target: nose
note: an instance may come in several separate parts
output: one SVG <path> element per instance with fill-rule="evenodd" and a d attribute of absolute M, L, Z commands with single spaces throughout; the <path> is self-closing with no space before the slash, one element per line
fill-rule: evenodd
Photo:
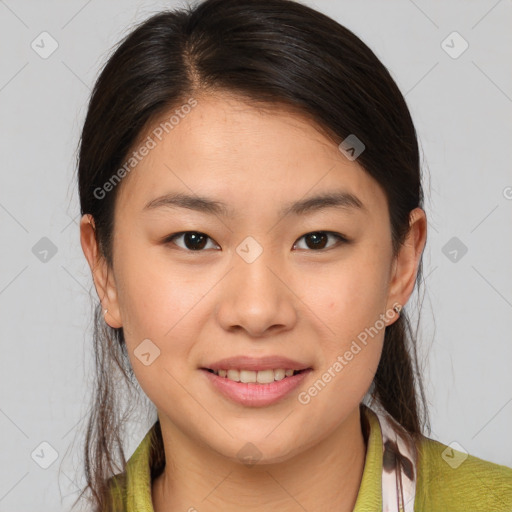
<path fill-rule="evenodd" d="M 252 337 L 264 337 L 276 334 L 293 328 L 297 320 L 297 314 L 296 307 L 299 300 L 294 292 L 290 272 L 285 272 L 282 265 L 278 265 L 275 260 L 271 261 L 264 252 L 254 261 L 250 262 L 246 261 L 237 254 L 234 255 L 232 268 L 225 277 L 222 291 L 216 309 L 217 322 L 227 331 L 234 332 L 242 330 Z"/>

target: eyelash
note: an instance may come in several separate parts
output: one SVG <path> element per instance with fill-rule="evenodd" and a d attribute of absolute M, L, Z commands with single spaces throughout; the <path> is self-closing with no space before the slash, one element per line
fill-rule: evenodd
<path fill-rule="evenodd" d="M 325 234 L 336 238 L 340 241 L 338 245 L 349 244 L 351 241 L 347 238 L 341 234 L 329 231 L 313 231 L 305 234 L 301 236 L 298 240 L 300 240 L 306 236 L 312 234 Z M 175 239 L 187 234 L 191 233 L 199 235 L 205 235 L 208 239 L 213 241 L 213 239 L 204 233 L 196 231 L 185 231 L 170 235 L 164 238 L 163 243 L 166 244 L 171 244 Z M 183 247 L 177 246 L 178 248 L 183 250 L 186 252 L 194 253 L 205 252 L 206 249 L 191 250 Z M 337 246 L 335 245 L 333 246 L 316 250 L 314 249 L 303 249 L 309 252 L 320 252 L 325 251 Z"/>

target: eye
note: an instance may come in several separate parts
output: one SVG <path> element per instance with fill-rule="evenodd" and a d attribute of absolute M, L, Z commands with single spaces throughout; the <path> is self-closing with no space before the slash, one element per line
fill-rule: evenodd
<path fill-rule="evenodd" d="M 201 251 L 207 245 L 206 241 L 211 238 L 204 233 L 193 231 L 186 231 L 188 232 L 177 233 L 165 238 L 163 242 L 166 243 L 174 243 L 174 240 L 181 238 L 184 240 L 185 248 L 178 244 L 175 245 L 189 251 Z"/>
<path fill-rule="evenodd" d="M 192 252 L 192 251 L 201 252 L 207 245 L 207 241 L 212 239 L 207 235 L 201 232 L 193 231 L 187 231 L 170 235 L 163 240 L 164 244 L 172 243 L 183 249 Z M 332 247 L 333 244 L 326 247 L 326 241 L 330 237 L 338 240 L 340 244 L 343 243 L 350 243 L 350 241 L 344 236 L 340 234 L 326 231 L 318 231 L 305 234 L 299 240 L 304 239 L 306 242 L 306 249 L 313 249 L 317 251 Z M 175 240 L 183 238 L 184 246 L 175 243 Z M 214 249 L 219 247 L 216 243 Z"/>
<path fill-rule="evenodd" d="M 318 231 L 305 234 L 298 240 L 304 239 L 307 245 L 306 249 L 308 248 L 312 248 L 315 250 L 322 250 L 326 248 L 326 244 L 326 240 L 330 237 L 338 239 L 339 243 L 349 243 L 349 240 L 341 234 L 325 231 Z M 329 247 L 328 248 L 332 247 L 332 245 Z"/>

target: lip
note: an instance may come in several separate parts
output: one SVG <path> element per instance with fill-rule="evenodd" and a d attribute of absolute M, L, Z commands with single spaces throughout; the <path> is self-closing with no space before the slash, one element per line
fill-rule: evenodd
<path fill-rule="evenodd" d="M 208 364 L 200 369 L 225 370 L 234 369 L 255 371 L 271 369 L 282 369 L 303 370 L 311 368 L 308 364 L 299 362 L 288 358 L 276 355 L 272 355 L 268 356 L 258 358 L 247 356 L 235 356 L 227 358 Z"/>
<path fill-rule="evenodd" d="M 300 385 L 313 369 L 310 368 L 306 369 L 300 373 L 268 384 L 249 383 L 235 382 L 225 377 L 221 377 L 211 372 L 204 368 L 199 369 L 218 392 L 227 398 L 237 403 L 250 407 L 264 407 L 279 402 L 287 396 Z"/>

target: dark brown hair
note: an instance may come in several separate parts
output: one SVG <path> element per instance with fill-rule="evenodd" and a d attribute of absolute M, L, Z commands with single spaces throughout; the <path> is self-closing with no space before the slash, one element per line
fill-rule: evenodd
<path fill-rule="evenodd" d="M 353 133 L 366 145 L 357 163 L 379 183 L 387 197 L 394 254 L 398 251 L 409 229 L 409 212 L 423 203 L 419 149 L 414 125 L 403 96 L 386 68 L 371 50 L 355 34 L 332 19 L 300 3 L 290 0 L 207 0 L 189 7 L 157 13 L 133 29 L 114 49 L 94 86 L 81 136 L 78 158 L 78 182 L 81 213 L 94 216 L 96 236 L 101 253 L 111 269 L 115 200 L 121 184 L 99 199 L 97 192 L 119 169 L 141 136 L 154 121 L 193 98 L 213 92 L 232 94 L 258 105 L 280 105 L 301 113 L 322 129 L 336 145 Z M 85 441 L 85 469 L 87 486 L 97 511 L 108 511 L 107 478 L 124 469 L 126 463 L 121 432 L 127 414 L 122 415 L 119 382 L 136 391 L 138 386 L 128 359 L 122 328 L 114 329 L 105 324 L 99 303 L 94 318 L 94 345 L 97 374 Z M 371 389 L 371 396 L 402 426 L 414 436 L 420 435 L 428 421 L 428 414 L 416 349 L 416 339 L 403 309 L 400 318 L 386 329 L 382 356 Z M 156 429 L 155 450 L 163 455 L 162 437 Z M 420 260 L 416 284 L 421 285 L 422 265 Z"/>

